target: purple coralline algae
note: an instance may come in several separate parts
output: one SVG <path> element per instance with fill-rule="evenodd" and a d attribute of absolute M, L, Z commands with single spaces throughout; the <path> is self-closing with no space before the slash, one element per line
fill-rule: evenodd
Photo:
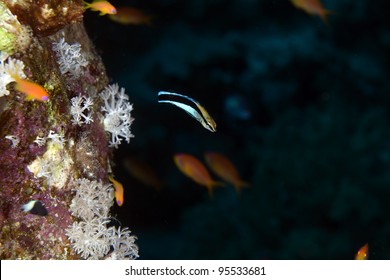
<path fill-rule="evenodd" d="M 104 103 L 100 94 L 108 84 L 105 68 L 87 35 L 83 25 L 84 3 L 80 0 L 68 1 L 62 0 L 40 1 L 13 1 L 1 0 L 0 5 L 0 192 L 0 259 L 133 259 L 138 257 L 138 249 L 134 237 L 127 228 L 106 227 L 110 219 L 109 208 L 113 205 L 112 187 L 107 178 L 111 171 L 110 162 L 112 154 L 109 147 L 110 136 L 104 126 L 104 113 L 100 110 Z M 49 96 L 49 101 L 27 100 L 24 95 L 15 89 L 14 72 L 18 72 L 21 78 L 40 85 L 46 90 Z M 104 209 L 104 215 L 92 211 L 97 209 L 92 196 L 85 195 L 84 184 L 79 182 L 88 182 L 95 187 L 96 193 L 107 193 L 107 199 L 99 201 L 99 209 Z M 89 102 L 83 116 L 88 116 L 88 121 L 75 121 L 75 109 L 71 107 L 73 98 L 80 98 Z M 47 215 L 42 216 L 22 211 L 22 207 L 33 200 L 38 200 L 47 211 Z M 127 123 L 133 120 L 129 113 Z M 126 106 L 131 107 L 126 98 Z M 83 200 L 85 204 L 76 204 Z"/>

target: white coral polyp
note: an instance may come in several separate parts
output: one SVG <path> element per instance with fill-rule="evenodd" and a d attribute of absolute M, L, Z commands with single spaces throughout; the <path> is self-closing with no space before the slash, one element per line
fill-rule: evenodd
<path fill-rule="evenodd" d="M 138 247 L 135 243 L 136 237 L 130 234 L 131 232 L 126 228 L 122 229 L 113 227 L 106 227 L 110 220 L 109 209 L 113 204 L 113 187 L 108 184 L 106 185 L 101 182 L 90 180 L 84 178 L 78 179 L 74 182 L 74 190 L 76 190 L 76 194 L 73 199 L 70 206 L 71 214 L 81 220 L 75 222 L 66 230 L 66 234 L 75 252 L 85 259 L 101 259 L 105 258 L 116 259 L 134 259 L 138 257 Z M 110 248 L 112 252 L 109 254 Z"/>
<path fill-rule="evenodd" d="M 101 218 L 96 218 L 87 221 L 77 222 L 73 223 L 70 229 L 67 230 L 67 235 L 69 236 L 69 240 L 72 242 L 72 246 L 76 252 L 81 255 L 81 257 L 85 259 L 90 258 L 97 259 L 101 258 L 108 253 L 110 248 L 110 244 L 109 231 L 105 225 L 107 222 L 102 220 Z"/>
<path fill-rule="evenodd" d="M 77 125 L 88 124 L 92 122 L 93 122 L 92 115 L 92 110 L 93 102 L 91 98 L 89 97 L 78 95 L 80 96 L 76 96 L 71 99 L 71 114 L 73 118 L 72 121 L 73 125 Z"/>
<path fill-rule="evenodd" d="M 129 143 L 131 137 L 134 137 L 130 130 L 130 127 L 134 119 L 131 116 L 131 111 L 133 110 L 133 106 L 128 102 L 128 97 L 125 93 L 124 87 L 119 90 L 118 84 L 114 84 L 106 87 L 100 94 L 104 102 L 104 105 L 101 110 L 105 113 L 103 122 L 105 130 L 111 134 L 110 147 L 114 147 L 117 148 L 123 138 Z"/>
<path fill-rule="evenodd" d="M 71 77 L 76 78 L 80 77 L 83 73 L 83 69 L 88 65 L 88 62 L 84 56 L 81 52 L 81 47 L 80 43 L 68 44 L 63 37 L 57 42 L 53 44 L 53 48 L 55 52 L 56 50 L 58 60 L 59 68 L 62 75 L 67 73 L 71 75 Z"/>
<path fill-rule="evenodd" d="M 113 252 L 111 256 L 111 259 L 135 259 L 139 257 L 138 252 L 138 247 L 139 246 L 135 245 L 136 236 L 132 235 L 128 228 L 121 229 L 119 228 L 117 229 L 113 229 L 115 233 L 111 235 L 111 245 L 113 248 Z"/>
<path fill-rule="evenodd" d="M 95 216 L 100 216 L 107 217 L 110 209 L 114 202 L 113 200 L 114 196 L 112 186 L 103 184 L 102 182 L 92 181 L 84 178 L 76 180 L 75 184 L 76 194 L 73 199 L 70 208 L 72 215 L 86 220 L 90 220 Z"/>
<path fill-rule="evenodd" d="M 6 87 L 7 87 L 7 85 L 16 80 L 12 77 L 15 76 L 22 78 L 26 78 L 26 76 L 23 71 L 24 67 L 25 67 L 23 62 L 19 60 L 9 57 L 6 53 L 2 52 L 0 52 L 0 97 L 9 94 L 9 92 Z"/>

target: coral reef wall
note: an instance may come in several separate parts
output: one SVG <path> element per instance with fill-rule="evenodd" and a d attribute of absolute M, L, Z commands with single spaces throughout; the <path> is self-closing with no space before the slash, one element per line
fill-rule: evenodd
<path fill-rule="evenodd" d="M 105 226 L 109 220 L 108 209 L 113 205 L 113 189 L 107 178 L 110 168 L 109 159 L 110 153 L 107 133 L 103 122 L 104 114 L 100 108 L 105 104 L 99 94 L 107 85 L 108 80 L 104 66 L 87 35 L 83 25 L 84 1 L 54 0 L 52 1 L 0 1 L 1 90 L 0 101 L 0 259 L 76 259 L 80 257 L 73 248 L 85 258 L 102 258 L 106 256 L 114 241 L 110 238 L 121 232 Z M 28 94 L 16 86 L 27 81 L 41 85 L 48 94 L 48 100 L 28 100 Z M 107 201 L 98 201 L 103 205 L 98 208 L 95 201 L 100 200 L 81 188 L 86 179 L 94 188 L 94 193 L 105 192 Z M 30 209 L 33 204 L 27 204 L 32 201 L 40 204 L 47 212 L 40 213 Z M 97 251 L 77 247 L 77 242 L 86 243 L 91 242 Z M 99 227 L 103 226 L 104 232 L 100 237 L 90 233 Z M 94 209 L 104 209 L 104 218 L 100 220 L 95 217 L 99 214 Z M 70 209 L 75 192 L 79 198 Z M 72 248 L 68 236 L 73 242 Z M 84 241 L 80 238 L 91 238 Z"/>
<path fill-rule="evenodd" d="M 110 0 L 122 16 L 100 16 L 95 11 L 85 10 L 82 0 L 0 0 L 0 258 L 36 258 L 132 259 L 138 257 L 138 249 L 128 227 L 137 235 L 143 259 L 353 259 L 358 249 L 368 242 L 370 259 L 390 259 L 389 222 L 390 170 L 390 104 L 388 79 L 390 60 L 389 2 L 381 0 L 315 0 L 332 13 L 321 14 L 321 8 L 314 11 L 287 0 Z M 158 91 L 182 93 L 198 101 L 217 123 L 217 132 L 210 132 L 177 107 L 158 103 Z M 191 154 L 204 164 L 214 180 L 223 180 L 226 187 L 214 188 L 212 200 L 206 189 L 180 172 L 172 159 L 179 153 Z M 209 152 L 222 154 L 232 161 L 239 174 L 251 186 L 241 189 L 219 177 L 206 163 Z M 27 81 L 42 86 L 32 101 L 23 86 Z M 118 83 L 108 85 L 110 78 Z M 137 121 L 132 125 L 134 113 Z M 134 111 L 130 101 L 136 104 Z"/>

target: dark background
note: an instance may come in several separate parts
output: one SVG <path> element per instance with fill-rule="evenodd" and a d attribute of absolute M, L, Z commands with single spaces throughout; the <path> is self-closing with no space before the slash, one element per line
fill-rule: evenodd
<path fill-rule="evenodd" d="M 328 24 L 295 8 L 288 0 L 171 0 L 129 1 L 120 0 L 110 2 L 117 7 L 133 6 L 153 16 L 152 25 L 123 26 L 88 10 L 84 16 L 88 32 L 104 62 L 111 81 L 125 88 L 134 106 L 132 131 L 135 135 L 128 144 L 124 143 L 114 152 L 116 178 L 125 185 L 125 198 L 123 207 L 114 206 L 114 215 L 123 227 L 129 227 L 138 237 L 141 259 L 352 259 L 362 244 L 369 243 L 371 259 L 389 259 L 390 237 L 390 192 L 389 55 L 390 37 L 389 20 L 390 2 L 381 0 L 321 0 L 324 6 L 333 11 Z M 177 169 L 172 158 L 175 153 L 190 153 L 204 162 L 203 155 L 207 151 L 216 151 L 225 154 L 234 162 L 243 179 L 252 185 L 238 196 L 231 185 L 215 190 L 214 198 L 210 199 L 205 188 L 196 184 Z M 217 133 L 211 133 L 177 107 L 157 103 L 157 93 L 161 90 L 183 93 L 198 100 L 217 121 Z M 128 157 L 145 161 L 156 173 L 163 185 L 159 191 L 147 186 L 130 175 L 122 164 Z"/>

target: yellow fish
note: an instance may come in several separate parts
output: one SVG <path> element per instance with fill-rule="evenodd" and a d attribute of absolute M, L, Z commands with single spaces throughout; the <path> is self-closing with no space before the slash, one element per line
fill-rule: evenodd
<path fill-rule="evenodd" d="M 355 256 L 355 260 L 367 260 L 368 258 L 368 243 L 366 243 L 366 244 L 362 246 L 356 254 Z"/>
<path fill-rule="evenodd" d="M 96 11 L 100 12 L 100 14 L 98 14 L 102 16 L 108 14 L 110 15 L 118 13 L 117 12 L 116 8 L 107 1 L 100 0 L 96 0 L 91 3 L 84 2 L 85 4 L 85 9 L 86 9 L 90 8 L 92 11 Z"/>
<path fill-rule="evenodd" d="M 212 197 L 212 191 L 214 187 L 218 186 L 222 186 L 223 184 L 222 182 L 218 182 L 213 180 L 210 175 L 206 168 L 198 159 L 191 155 L 182 153 L 174 154 L 174 161 L 179 170 L 194 181 L 199 184 L 206 187 L 208 191 L 210 197 Z"/>
<path fill-rule="evenodd" d="M 225 181 L 233 185 L 238 193 L 239 193 L 242 188 L 250 185 L 241 179 L 237 170 L 233 164 L 228 158 L 221 154 L 214 152 L 209 152 L 204 155 L 207 164 L 212 171 L 221 178 Z"/>
<path fill-rule="evenodd" d="M 330 10 L 325 9 L 320 1 L 321 0 L 290 0 L 295 7 L 304 11 L 308 14 L 313 15 L 319 16 L 322 20 L 323 22 L 327 24 L 328 22 L 327 20 L 327 16 L 332 13 Z"/>
<path fill-rule="evenodd" d="M 26 80 L 14 75 L 12 75 L 12 77 L 15 81 L 16 83 L 14 87 L 16 90 L 26 94 L 26 100 L 30 100 L 47 101 L 49 100 L 49 96 L 46 90 L 41 86 L 40 85 L 30 81 Z"/>
<path fill-rule="evenodd" d="M 116 201 L 118 205 L 118 206 L 122 206 L 124 202 L 124 189 L 122 184 L 114 179 L 112 176 L 108 176 L 108 178 L 112 183 L 115 189 L 115 193 Z"/>

